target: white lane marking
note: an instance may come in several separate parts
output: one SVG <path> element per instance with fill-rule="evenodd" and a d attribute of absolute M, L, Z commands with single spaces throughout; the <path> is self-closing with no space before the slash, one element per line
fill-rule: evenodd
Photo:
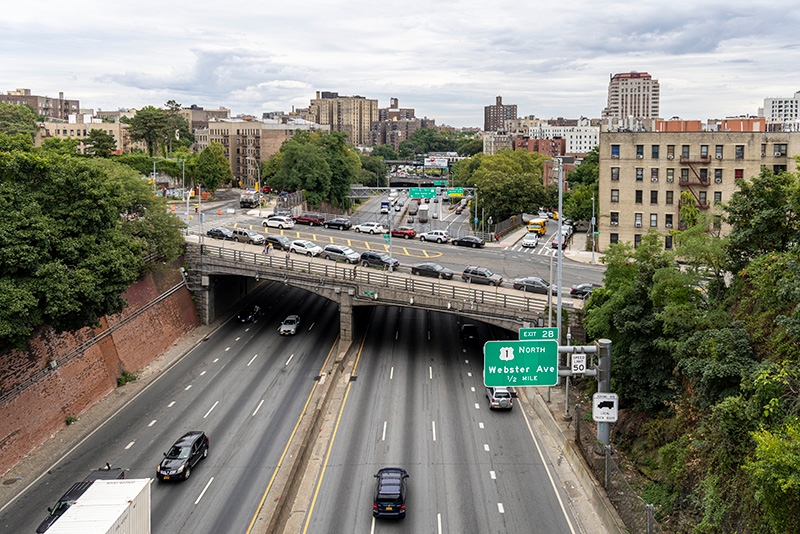
<path fill-rule="evenodd" d="M 148 425 L 148 427 L 152 427 L 157 421 L 158 420 L 152 420 Z"/>
<path fill-rule="evenodd" d="M 200 374 L 200 376 L 202 376 L 206 374 L 206 371 L 202 371 Z"/>
<path fill-rule="evenodd" d="M 432 379 L 432 366 L 429 366 L 429 379 L 433 380 Z"/>
<path fill-rule="evenodd" d="M 428 340 L 432 339 L 430 337 L 430 331 L 428 331 L 428 336 L 427 334 Z"/>
<path fill-rule="evenodd" d="M 248 363 L 247 366 L 250 366 L 256 358 L 257 358 L 258 354 L 255 354 Z"/>
<path fill-rule="evenodd" d="M 370 532 L 370 534 L 374 534 L 375 530 L 376 519 L 373 515 L 372 520 L 372 522 Z"/>
<path fill-rule="evenodd" d="M 395 339 L 397 340 L 399 336 L 399 331 L 396 331 L 396 334 Z"/>
<path fill-rule="evenodd" d="M 263 398 L 257 406 L 252 415 L 253 416 L 255 416 L 258 411 L 264 402 Z"/>
<path fill-rule="evenodd" d="M 135 441 L 131 441 L 125 448 L 125 450 L 127 450 L 129 449 L 134 445 Z"/>
<path fill-rule="evenodd" d="M 488 451 L 489 453 L 490 449 L 488 444 L 484 444 L 484 449 L 487 453 Z"/>
<path fill-rule="evenodd" d="M 285 366 L 289 366 L 288 365 L 291 361 L 294 355 L 293 353 L 291 356 L 290 354 L 290 356 L 286 362 Z"/>
<path fill-rule="evenodd" d="M 480 429 L 484 429 L 484 423 L 480 421 L 478 425 Z"/>
<path fill-rule="evenodd" d="M 467 360 L 469 359 L 465 360 L 465 364 L 469 364 L 469 360 Z"/>
<path fill-rule="evenodd" d="M 440 534 L 442 533 L 441 514 L 442 513 L 438 513 L 437 516 L 437 524 L 438 534 Z"/>
<path fill-rule="evenodd" d="M 225 350 L 226 352 L 230 350 L 230 347 L 226 347 Z"/>
<path fill-rule="evenodd" d="M 188 385 L 187 387 L 186 385 L 185 391 L 189 391 L 187 390 L 191 389 L 192 385 Z"/>
<path fill-rule="evenodd" d="M 471 387 L 470 388 L 471 392 L 475 392 L 475 387 L 473 386 Z"/>
<path fill-rule="evenodd" d="M 177 401 L 173 401 L 169 403 L 168 406 L 168 407 L 172 407 L 176 402 Z"/>
<path fill-rule="evenodd" d="M 218 362 L 219 358 L 215 358 L 217 359 L 214 359 L 212 363 L 214 363 Z"/>
<path fill-rule="evenodd" d="M 394 379 L 393 378 L 393 369 L 394 371 L 393 365 L 390 369 L 390 380 Z"/>
<path fill-rule="evenodd" d="M 468 374 L 468 377 L 472 377 L 472 373 L 470 372 L 466 373 Z"/>
<path fill-rule="evenodd" d="M 198 497 L 194 504 L 197 505 L 200 501 L 214 479 L 212 476 Z"/>
<path fill-rule="evenodd" d="M 436 428 L 435 421 L 432 421 L 432 432 L 433 440 L 435 443 L 436 439 Z"/>
<path fill-rule="evenodd" d="M 312 330 L 315 323 L 313 323 L 309 326 L 308 330 L 310 331 Z"/>
<path fill-rule="evenodd" d="M 384 421 L 382 437 L 382 441 L 385 441 L 386 431 L 387 425 L 387 421 Z"/>
<path fill-rule="evenodd" d="M 492 470 L 489 472 L 491 480 L 496 480 L 496 472 Z"/>
<path fill-rule="evenodd" d="M 480 409 L 479 403 L 475 403 L 475 409 Z"/>
<path fill-rule="evenodd" d="M 242 338 L 238 337 L 234 339 L 236 340 L 234 341 L 238 341 Z"/>
<path fill-rule="evenodd" d="M 503 514 L 504 512 L 504 508 L 502 503 L 498 503 L 498 509 L 499 513 Z"/>
<path fill-rule="evenodd" d="M 219 401 L 216 401 L 204 416 L 206 419 L 217 405 Z"/>

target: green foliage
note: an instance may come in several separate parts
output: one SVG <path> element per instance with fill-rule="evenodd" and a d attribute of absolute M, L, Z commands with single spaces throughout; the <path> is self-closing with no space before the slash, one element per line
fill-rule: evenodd
<path fill-rule="evenodd" d="M 465 138 L 457 142 L 456 147 L 456 151 L 460 156 L 469 157 L 473 156 L 478 153 L 482 152 L 483 148 L 483 139 L 476 137 L 471 138 Z"/>
<path fill-rule="evenodd" d="M 455 132 L 430 128 L 420 128 L 413 133 L 411 137 L 403 141 L 399 147 L 399 155 L 401 159 L 414 159 L 415 155 L 420 154 L 426 154 L 430 152 L 443 152 L 456 151 L 456 142 L 460 135 Z"/>
<path fill-rule="evenodd" d="M 137 113 L 129 121 L 129 133 L 132 141 L 145 141 L 148 153 L 151 157 L 155 156 L 159 143 L 163 142 L 170 123 L 169 118 L 166 112 L 152 106 L 147 106 L 135 112 Z"/>
<path fill-rule="evenodd" d="M 594 186 L 598 184 L 599 180 L 599 147 L 594 147 L 583 159 L 580 164 L 576 166 L 574 170 L 568 173 L 565 179 L 572 190 L 577 186 Z"/>
<path fill-rule="evenodd" d="M 399 156 L 397 152 L 393 148 L 391 145 L 386 144 L 373 147 L 371 155 L 376 157 L 380 157 L 385 160 L 397 160 Z"/>
<path fill-rule="evenodd" d="M 78 421 L 77 417 L 71 414 L 69 415 L 67 415 L 65 419 L 65 424 L 68 426 Z"/>
<path fill-rule="evenodd" d="M 579 185 L 572 190 L 563 200 L 564 217 L 576 220 L 590 221 L 593 213 L 593 199 L 598 199 L 598 187 L 596 183 L 589 185 Z M 597 215 L 599 207 L 595 201 L 594 212 Z"/>
<path fill-rule="evenodd" d="M 225 151 L 223 145 L 217 142 L 211 142 L 199 155 L 194 166 L 194 172 L 196 175 L 196 183 L 201 184 L 209 191 L 213 192 L 223 184 L 231 183 L 234 178 L 230 163 L 225 156 Z"/>
<path fill-rule="evenodd" d="M 110 156 L 112 151 L 116 150 L 117 146 L 116 140 L 112 134 L 103 130 L 95 128 L 95 129 L 90 130 L 86 143 L 87 146 L 86 153 L 94 156 L 106 158 Z"/>
<path fill-rule="evenodd" d="M 138 379 L 138 376 L 135 374 L 127 371 L 123 371 L 121 375 L 117 377 L 117 386 L 119 387 L 123 386 L 128 383 L 134 381 Z"/>
<path fill-rule="evenodd" d="M 360 178 L 359 182 L 365 185 L 373 187 L 384 187 L 388 185 L 386 178 L 388 174 L 388 169 L 383 163 L 383 158 L 376 156 L 361 155 L 360 158 L 362 170 L 367 171 L 368 174 L 362 174 L 363 178 L 366 178 L 366 180 Z"/>
<path fill-rule="evenodd" d="M 64 155 L 77 155 L 78 153 L 79 139 L 70 137 L 68 138 L 50 138 L 44 139 L 40 148 L 42 151 L 51 152 Z"/>
<path fill-rule="evenodd" d="M 9 152 L 17 150 L 20 151 L 31 151 L 34 147 L 32 138 L 26 134 L 19 134 L 11 135 L 0 133 L 0 152 Z"/>
<path fill-rule="evenodd" d="M 327 199 L 330 193 L 332 172 L 325 155 L 325 150 L 317 144 L 300 142 L 288 140 L 281 149 L 283 153 L 282 165 L 277 177 L 283 187 L 292 190 L 305 190 L 308 202 L 313 205 L 319 205 L 323 199 Z"/>
<path fill-rule="evenodd" d="M 0 134 L 12 136 L 23 134 L 32 140 L 35 136 L 39 129 L 36 114 L 33 109 L 26 105 L 18 105 L 6 103 L 0 103 Z"/>

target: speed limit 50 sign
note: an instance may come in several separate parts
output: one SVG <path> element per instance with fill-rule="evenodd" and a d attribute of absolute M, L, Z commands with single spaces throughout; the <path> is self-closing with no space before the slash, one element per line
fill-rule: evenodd
<path fill-rule="evenodd" d="M 572 361 L 571 370 L 573 374 L 584 374 L 586 371 L 586 355 L 582 354 L 572 353 Z"/>

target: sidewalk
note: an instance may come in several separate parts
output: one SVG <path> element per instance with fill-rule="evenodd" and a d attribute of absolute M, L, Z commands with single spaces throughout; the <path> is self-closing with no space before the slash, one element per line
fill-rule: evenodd
<path fill-rule="evenodd" d="M 592 251 L 580 250 L 574 246 L 575 239 L 571 239 L 567 244 L 567 248 L 563 252 L 564 258 L 583 263 L 602 265 L 603 254 L 598 252 L 594 252 L 594 262 L 592 262 Z M 523 226 L 518 229 L 504 236 L 497 242 L 487 242 L 486 248 L 499 248 L 504 249 L 515 245 L 527 232 L 527 228 Z M 572 234 L 582 236 L 582 233 Z M 546 242 L 545 246 L 550 246 Z"/>

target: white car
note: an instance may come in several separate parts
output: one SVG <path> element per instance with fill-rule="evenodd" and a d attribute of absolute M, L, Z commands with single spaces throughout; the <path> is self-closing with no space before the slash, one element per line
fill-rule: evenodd
<path fill-rule="evenodd" d="M 539 238 L 538 233 L 534 232 L 528 232 L 523 238 L 521 242 L 521 247 L 532 247 L 534 248 L 538 246 Z"/>
<path fill-rule="evenodd" d="M 433 230 L 426 232 L 422 233 L 419 237 L 423 242 L 428 241 L 434 241 L 438 243 L 444 243 L 449 240 L 449 236 L 446 231 L 440 230 Z"/>
<path fill-rule="evenodd" d="M 276 216 L 264 220 L 262 223 L 264 227 L 272 227 L 282 229 L 286 229 L 293 228 L 295 224 L 291 218 L 282 216 Z"/>
<path fill-rule="evenodd" d="M 355 232 L 359 233 L 380 234 L 387 233 L 387 231 L 382 224 L 375 222 L 366 222 L 354 226 Z"/>
<path fill-rule="evenodd" d="M 289 251 L 310 256 L 318 256 L 323 253 L 323 249 L 314 243 L 310 241 L 304 240 L 295 240 L 290 244 Z"/>

